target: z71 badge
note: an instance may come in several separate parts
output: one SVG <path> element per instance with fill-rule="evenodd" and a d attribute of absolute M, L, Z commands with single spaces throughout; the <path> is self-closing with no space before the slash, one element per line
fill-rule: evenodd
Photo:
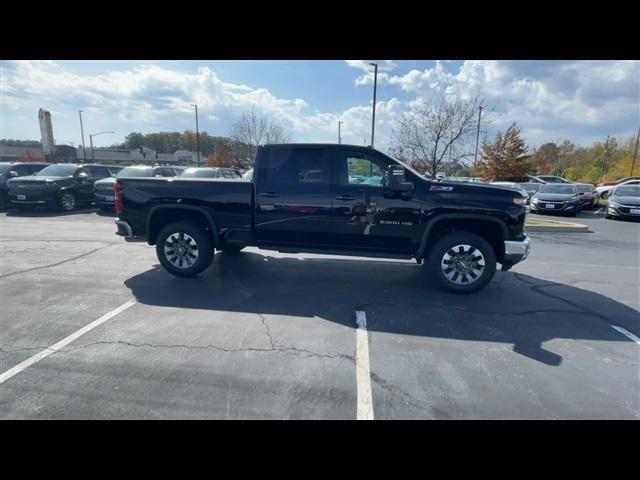
<path fill-rule="evenodd" d="M 432 191 L 452 191 L 454 187 L 450 186 L 431 186 L 430 189 Z"/>

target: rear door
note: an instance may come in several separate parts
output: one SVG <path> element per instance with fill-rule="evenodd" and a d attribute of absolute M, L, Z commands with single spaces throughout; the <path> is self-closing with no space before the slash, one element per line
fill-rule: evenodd
<path fill-rule="evenodd" d="M 329 217 L 331 205 L 331 170 L 330 151 L 321 147 L 284 147 L 266 148 L 261 151 L 256 180 L 255 217 L 255 235 L 258 245 L 307 246 L 317 248 L 326 247 L 329 236 Z"/>

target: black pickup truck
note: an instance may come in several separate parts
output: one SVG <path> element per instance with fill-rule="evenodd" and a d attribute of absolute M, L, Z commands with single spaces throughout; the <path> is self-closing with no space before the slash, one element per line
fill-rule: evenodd
<path fill-rule="evenodd" d="M 439 183 L 427 179 L 408 166 L 370 147 L 328 144 L 283 144 L 258 147 L 252 179 L 164 178 L 118 178 L 116 185 L 117 234 L 129 241 L 145 241 L 155 246 L 159 260 L 166 270 L 177 276 L 195 276 L 210 265 L 216 248 L 227 254 L 236 253 L 246 246 L 292 253 L 303 252 L 389 258 L 415 258 L 418 263 L 425 263 L 431 276 L 447 289 L 460 293 L 476 292 L 492 279 L 498 261 L 505 271 L 528 256 L 530 243 L 524 230 L 526 199 L 517 191 L 474 183 Z"/>

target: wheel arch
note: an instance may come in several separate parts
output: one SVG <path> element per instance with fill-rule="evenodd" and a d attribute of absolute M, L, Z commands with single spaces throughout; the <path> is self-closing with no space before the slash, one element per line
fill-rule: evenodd
<path fill-rule="evenodd" d="M 147 241 L 150 245 L 154 245 L 161 230 L 168 224 L 181 221 L 193 221 L 202 225 L 209 231 L 213 239 L 214 248 L 219 245 L 218 231 L 216 222 L 212 214 L 202 207 L 190 205 L 157 205 L 150 208 L 147 218 L 145 232 Z"/>

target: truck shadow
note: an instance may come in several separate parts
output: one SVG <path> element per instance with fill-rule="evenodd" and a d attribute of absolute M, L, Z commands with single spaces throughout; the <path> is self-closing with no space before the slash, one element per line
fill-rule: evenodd
<path fill-rule="evenodd" d="M 370 331 L 491 343 L 496 342 L 512 344 L 515 352 L 548 365 L 559 366 L 563 357 L 543 348 L 544 342 L 555 339 L 630 341 L 611 327 L 611 323 L 618 324 L 637 334 L 640 330 L 640 314 L 634 309 L 597 293 L 512 272 L 497 272 L 493 282 L 479 293 L 462 296 L 449 293 L 429 284 L 425 269 L 411 262 L 401 262 L 352 259 L 275 257 L 267 253 L 243 252 L 235 255 L 217 253 L 212 266 L 197 278 L 176 278 L 158 266 L 124 281 L 138 302 L 144 304 L 180 308 L 308 317 L 316 317 L 354 327 L 354 311 L 365 310 Z"/>

